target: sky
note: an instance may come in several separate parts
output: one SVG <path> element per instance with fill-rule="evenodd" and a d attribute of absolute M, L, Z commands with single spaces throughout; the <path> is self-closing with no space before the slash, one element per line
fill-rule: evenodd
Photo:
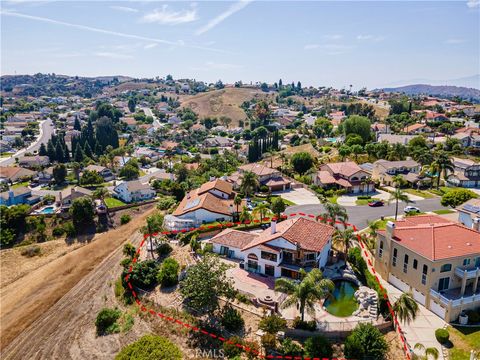
<path fill-rule="evenodd" d="M 190 78 L 210 82 L 220 79 L 228 84 L 241 79 L 245 83 L 263 81 L 272 83 L 281 78 L 284 83 L 301 81 L 304 86 L 364 87 L 375 88 L 418 80 L 451 80 L 480 74 L 480 0 L 436 1 L 251 1 L 108 1 L 55 1 L 1 0 L 1 74 L 32 74 L 40 72 L 84 76 L 123 75 L 135 77 L 163 77 L 170 73 L 176 78 Z"/>

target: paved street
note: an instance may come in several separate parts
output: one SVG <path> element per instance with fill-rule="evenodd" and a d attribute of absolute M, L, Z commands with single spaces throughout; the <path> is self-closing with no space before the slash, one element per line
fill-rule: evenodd
<path fill-rule="evenodd" d="M 40 133 L 36 141 L 33 142 L 30 146 L 25 149 L 20 150 L 16 153 L 10 157 L 1 159 L 0 164 L 2 166 L 6 166 L 11 165 L 15 163 L 15 158 L 23 157 L 26 152 L 31 152 L 38 151 L 42 143 L 46 144 L 51 137 L 54 132 L 54 128 L 53 123 L 51 119 L 47 119 L 40 122 Z"/>
<path fill-rule="evenodd" d="M 395 212 L 395 203 L 389 204 L 391 205 L 386 204 L 382 207 L 356 206 L 345 206 L 346 209 L 349 216 L 349 222 L 361 229 L 367 227 L 367 221 L 378 219 L 383 216 L 386 217 L 394 216 Z M 307 214 L 312 214 L 317 215 L 324 212 L 324 207 L 320 204 L 313 204 L 311 205 L 297 205 L 288 207 L 285 212 L 287 214 L 297 213 L 301 212 Z M 441 209 L 448 209 L 440 204 L 440 197 L 417 201 L 412 205 L 419 207 L 421 211 L 426 212 Z M 403 208 L 407 205 L 401 201 L 398 208 L 399 208 L 398 214 L 403 215 Z"/>
<path fill-rule="evenodd" d="M 295 189 L 290 189 L 282 192 L 274 193 L 280 195 L 284 199 L 288 200 L 298 205 L 317 204 L 321 204 L 317 197 L 310 191 L 306 189 L 302 188 L 297 188 Z"/>

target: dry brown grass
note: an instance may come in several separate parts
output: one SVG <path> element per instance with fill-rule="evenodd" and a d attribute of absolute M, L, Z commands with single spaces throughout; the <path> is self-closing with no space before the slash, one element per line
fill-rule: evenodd
<path fill-rule="evenodd" d="M 240 107 L 243 102 L 256 98 L 267 98 L 273 96 L 258 90 L 246 88 L 225 88 L 225 89 L 206 92 L 191 96 L 180 96 L 181 106 L 184 108 L 188 107 L 198 114 L 200 118 L 209 117 L 216 117 L 225 116 L 230 118 L 233 120 L 229 127 L 234 127 L 238 126 L 240 120 L 245 120 L 247 117 L 243 109 Z"/>

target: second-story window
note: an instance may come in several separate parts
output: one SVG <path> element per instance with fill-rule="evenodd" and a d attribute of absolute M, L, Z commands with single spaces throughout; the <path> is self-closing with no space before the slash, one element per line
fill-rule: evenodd
<path fill-rule="evenodd" d="M 397 249 L 395 248 L 393 252 L 393 255 L 392 264 L 395 268 L 396 265 L 397 259 Z"/>
<path fill-rule="evenodd" d="M 463 266 L 467 266 L 470 265 L 470 258 L 466 258 L 468 259 L 464 259 L 463 262 Z"/>
<path fill-rule="evenodd" d="M 380 241 L 379 250 L 379 258 L 382 258 L 383 254 L 383 248 L 384 244 L 383 246 L 383 241 Z"/>
<path fill-rule="evenodd" d="M 275 254 L 263 251 L 261 251 L 261 258 L 267 260 L 275 262 L 277 261 L 277 255 Z"/>
<path fill-rule="evenodd" d="M 441 266 L 440 271 L 441 272 L 446 272 L 451 271 L 452 267 L 452 265 L 450 264 L 445 264 Z"/>
<path fill-rule="evenodd" d="M 424 284 L 425 286 L 426 283 L 428 271 L 428 267 L 427 265 L 423 265 L 422 276 L 422 284 Z"/>
<path fill-rule="evenodd" d="M 406 273 L 407 273 L 408 269 L 408 265 L 409 257 L 410 256 L 406 255 L 404 257 L 403 272 Z"/>
<path fill-rule="evenodd" d="M 413 261 L 413 268 L 416 269 L 417 269 L 418 265 L 418 262 L 415 258 Z"/>

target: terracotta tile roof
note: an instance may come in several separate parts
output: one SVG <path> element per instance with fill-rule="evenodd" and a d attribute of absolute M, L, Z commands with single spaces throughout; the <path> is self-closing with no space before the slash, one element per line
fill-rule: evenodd
<path fill-rule="evenodd" d="M 212 243 L 219 244 L 237 248 L 241 249 L 249 244 L 252 240 L 258 236 L 258 234 L 241 231 L 233 229 L 226 229 L 221 232 L 209 240 Z"/>
<path fill-rule="evenodd" d="M 198 190 L 198 194 L 200 195 L 214 189 L 216 189 L 220 191 L 230 195 L 232 193 L 233 189 L 232 184 L 231 184 L 226 181 L 220 179 L 217 179 L 210 181 L 203 184 Z"/>
<path fill-rule="evenodd" d="M 413 124 L 407 127 L 406 127 L 405 131 L 408 133 L 422 128 L 426 128 L 428 126 L 424 124 L 420 124 L 416 123 L 417 124 Z"/>
<path fill-rule="evenodd" d="M 287 185 L 291 183 L 291 181 L 283 177 L 276 177 L 268 180 L 265 184 L 267 186 L 272 186 Z"/>
<path fill-rule="evenodd" d="M 341 174 L 347 177 L 351 176 L 357 172 L 362 170 L 355 162 L 349 161 L 348 162 L 344 162 L 332 163 L 326 164 L 321 167 L 321 170 L 330 169 L 333 174 Z"/>
<path fill-rule="evenodd" d="M 5 167 L 1 166 L 0 169 L 0 177 L 5 178 L 9 178 L 7 179 L 13 178 L 14 180 L 18 177 L 27 176 L 32 176 L 36 173 L 28 169 L 25 169 L 21 167 Z"/>
<path fill-rule="evenodd" d="M 431 215 L 419 216 L 409 217 L 404 220 L 397 221 L 393 235 L 393 240 L 420 255 L 433 261 L 471 255 L 480 253 L 480 233 L 459 224 L 437 216 Z"/>
<path fill-rule="evenodd" d="M 245 250 L 260 245 L 264 245 L 273 240 L 281 237 L 293 244 L 298 244 L 299 247 L 305 250 L 316 251 L 321 251 L 333 234 L 335 229 L 332 226 L 320 223 L 313 220 L 302 218 L 295 218 L 286 220 L 277 224 L 275 233 L 271 235 L 271 229 L 269 228 L 260 233 L 254 240 L 241 250 Z"/>
<path fill-rule="evenodd" d="M 319 179 L 322 184 L 332 184 L 336 183 L 336 179 L 327 171 L 318 171 L 317 174 L 318 179 Z"/>

